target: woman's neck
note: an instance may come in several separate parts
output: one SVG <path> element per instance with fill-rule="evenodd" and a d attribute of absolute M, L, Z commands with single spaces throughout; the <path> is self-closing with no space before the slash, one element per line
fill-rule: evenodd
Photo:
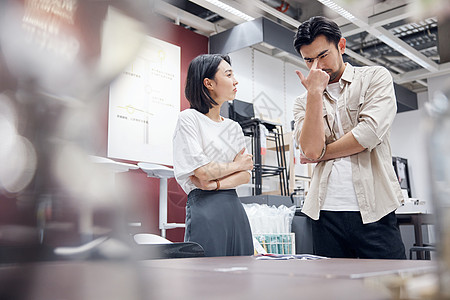
<path fill-rule="evenodd" d="M 220 115 L 220 106 L 214 106 L 214 107 L 210 109 L 208 113 L 204 114 L 212 120 L 216 122 L 220 122 L 222 121 L 222 117 Z"/>

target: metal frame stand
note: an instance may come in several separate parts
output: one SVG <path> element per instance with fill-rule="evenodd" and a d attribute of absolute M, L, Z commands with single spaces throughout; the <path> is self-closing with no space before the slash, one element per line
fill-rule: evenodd
<path fill-rule="evenodd" d="M 167 220 L 168 204 L 167 206 L 168 192 L 168 178 L 174 178 L 174 173 L 173 169 L 168 168 L 164 166 L 150 163 L 141 162 L 137 164 L 143 171 L 147 173 L 147 176 L 160 179 L 159 196 L 159 228 L 161 231 L 161 236 L 165 238 L 167 229 L 184 228 L 186 224 L 178 223 L 168 223 Z"/>
<path fill-rule="evenodd" d="M 279 179 L 281 195 L 288 196 L 289 194 L 289 186 L 286 161 L 282 124 L 277 124 L 255 118 L 240 122 L 242 128 L 245 135 L 252 138 L 252 150 L 254 158 L 254 169 L 252 173 L 252 181 L 255 186 L 253 192 L 254 195 L 258 195 L 262 194 L 262 177 L 279 176 Z M 267 139 L 275 143 L 275 149 L 277 157 L 277 166 L 262 165 L 261 148 L 261 139 L 260 124 L 264 125 L 269 131 Z"/>

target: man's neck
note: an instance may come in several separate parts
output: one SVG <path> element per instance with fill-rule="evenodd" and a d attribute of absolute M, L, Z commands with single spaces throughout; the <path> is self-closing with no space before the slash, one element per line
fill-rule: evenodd
<path fill-rule="evenodd" d="M 344 63 L 344 67 L 342 69 L 340 73 L 333 82 L 329 82 L 329 84 L 335 83 L 339 82 L 344 72 L 347 65 L 347 63 Z"/>

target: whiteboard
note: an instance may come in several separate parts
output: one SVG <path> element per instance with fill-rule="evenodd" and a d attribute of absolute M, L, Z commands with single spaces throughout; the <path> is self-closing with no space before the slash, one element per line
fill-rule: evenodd
<path fill-rule="evenodd" d="M 108 157 L 136 161 L 149 162 L 173 166 L 172 138 L 180 109 L 180 47 L 165 42 L 152 37 L 146 37 L 144 47 L 133 63 L 124 70 L 121 74 L 110 86 L 109 100 L 108 145 Z"/>

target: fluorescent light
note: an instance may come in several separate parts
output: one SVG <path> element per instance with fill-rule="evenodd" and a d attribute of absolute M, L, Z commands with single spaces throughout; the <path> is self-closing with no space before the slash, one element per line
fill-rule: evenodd
<path fill-rule="evenodd" d="M 340 6 L 335 3 L 334 1 L 328 0 L 317 0 L 320 2 L 331 9 L 339 14 L 348 20 L 352 22 L 356 20 L 357 18 L 352 14 Z"/>
<path fill-rule="evenodd" d="M 217 0 L 205 0 L 208 2 L 216 6 L 245 20 L 246 21 L 253 21 L 254 19 L 254 18 L 234 8 L 229 5 Z"/>

